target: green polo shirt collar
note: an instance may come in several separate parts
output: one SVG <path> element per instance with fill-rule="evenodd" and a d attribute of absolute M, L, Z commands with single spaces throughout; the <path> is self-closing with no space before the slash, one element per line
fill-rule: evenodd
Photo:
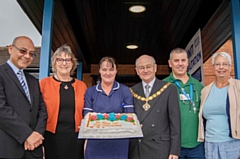
<path fill-rule="evenodd" d="M 179 81 L 180 84 L 181 82 L 180 86 L 181 84 L 182 86 L 182 81 L 180 79 L 176 79 L 173 75 L 172 71 L 169 76 L 169 79 L 171 83 L 174 83 L 175 80 Z M 194 83 L 192 76 L 188 73 L 187 74 L 189 77 L 188 82 L 187 80 L 186 84 L 183 85 L 187 85 L 186 86 L 191 84 L 195 85 L 195 81 Z"/>

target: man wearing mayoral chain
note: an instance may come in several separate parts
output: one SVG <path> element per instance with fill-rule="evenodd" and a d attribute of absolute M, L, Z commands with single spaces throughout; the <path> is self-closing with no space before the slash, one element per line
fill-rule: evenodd
<path fill-rule="evenodd" d="M 156 78 L 155 74 L 157 70 L 157 66 L 154 58 L 148 55 L 142 55 L 135 61 L 137 75 L 143 80 L 131 88 L 131 91 L 134 97 L 134 101 L 135 111 L 141 124 L 144 137 L 142 138 L 131 139 L 130 146 L 129 155 L 129 159 L 144 159 L 148 158 L 153 159 L 177 159 L 180 154 L 180 114 L 177 90 L 175 86 L 167 82 L 162 81 Z"/>

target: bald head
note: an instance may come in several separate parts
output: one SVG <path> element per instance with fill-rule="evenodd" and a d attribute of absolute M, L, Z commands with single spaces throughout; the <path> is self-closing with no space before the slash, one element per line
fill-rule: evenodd
<path fill-rule="evenodd" d="M 9 46 L 8 49 L 10 56 L 9 60 L 19 69 L 21 69 L 25 68 L 29 66 L 33 60 L 34 56 L 33 55 L 35 50 L 33 42 L 29 37 L 23 36 L 19 36 L 14 39 L 12 45 Z"/>
<path fill-rule="evenodd" d="M 149 83 L 155 78 L 155 74 L 157 70 L 157 68 L 155 60 L 152 56 L 147 55 L 143 55 L 141 56 L 137 59 L 136 60 L 135 65 L 136 63 L 136 67 L 135 69 L 138 75 L 144 82 L 148 84 Z"/>
<path fill-rule="evenodd" d="M 139 62 L 149 60 L 150 62 L 151 60 L 153 64 L 157 64 L 156 63 L 155 59 L 151 56 L 147 55 L 144 55 L 140 56 L 140 57 L 136 59 L 135 64 L 136 68 L 138 66 Z"/>
<path fill-rule="evenodd" d="M 34 46 L 34 43 L 33 42 L 29 37 L 25 36 L 19 36 L 17 37 L 13 40 L 12 45 L 17 45 L 18 42 L 22 40 L 28 41 L 30 44 Z"/>

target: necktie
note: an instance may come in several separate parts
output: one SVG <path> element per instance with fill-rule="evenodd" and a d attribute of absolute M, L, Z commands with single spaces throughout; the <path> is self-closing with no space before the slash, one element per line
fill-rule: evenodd
<path fill-rule="evenodd" d="M 19 70 L 17 73 L 17 75 L 21 85 L 22 86 L 25 93 L 29 101 L 30 101 L 30 96 L 28 90 L 28 89 L 25 82 L 24 81 L 23 76 L 21 71 Z"/>
<path fill-rule="evenodd" d="M 150 93 L 149 90 L 150 86 L 148 85 L 145 86 L 146 91 L 145 92 L 145 96 L 148 97 Z"/>

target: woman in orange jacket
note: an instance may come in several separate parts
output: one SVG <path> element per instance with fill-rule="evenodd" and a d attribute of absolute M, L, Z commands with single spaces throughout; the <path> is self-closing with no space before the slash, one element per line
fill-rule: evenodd
<path fill-rule="evenodd" d="M 41 91 L 43 95 L 43 98 L 47 108 L 48 116 L 44 142 L 45 154 L 46 159 L 79 159 L 84 158 L 84 140 L 80 140 L 77 138 L 79 129 L 78 128 L 82 119 L 82 112 L 84 105 L 84 95 L 87 88 L 83 82 L 72 77 L 71 76 L 74 72 L 77 66 L 77 61 L 69 46 L 63 45 L 57 49 L 53 56 L 51 60 L 52 68 L 54 75 L 43 79 L 40 82 Z"/>

